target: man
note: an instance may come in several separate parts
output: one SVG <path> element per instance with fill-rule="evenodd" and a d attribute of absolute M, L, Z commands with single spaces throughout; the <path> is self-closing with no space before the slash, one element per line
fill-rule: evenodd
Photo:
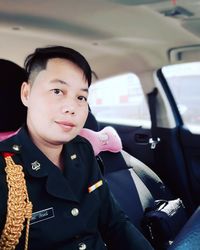
<path fill-rule="evenodd" d="M 0 241 L 0 249 L 59 250 L 87 249 L 98 250 L 108 249 L 112 250 L 153 249 L 145 239 L 135 228 L 121 210 L 112 196 L 106 183 L 101 174 L 91 146 L 87 141 L 78 135 L 86 120 L 88 113 L 87 99 L 89 86 L 91 82 L 91 70 L 89 64 L 82 55 L 73 49 L 57 46 L 38 49 L 26 58 L 25 65 L 28 75 L 28 81 L 22 84 L 21 93 L 22 102 L 27 108 L 27 118 L 26 125 L 20 130 L 18 134 L 0 143 L 1 156 L 0 161 L 0 188 L 1 192 L 0 215 L 3 219 L 0 223 L 1 236 Z"/>

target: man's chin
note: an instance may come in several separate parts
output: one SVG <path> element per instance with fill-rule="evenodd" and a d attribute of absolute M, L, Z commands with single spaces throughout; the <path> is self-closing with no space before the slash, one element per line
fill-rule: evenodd
<path fill-rule="evenodd" d="M 77 135 L 78 134 L 72 134 L 68 135 L 66 137 L 66 135 L 60 138 L 60 139 L 62 143 L 66 143 L 74 139 Z"/>

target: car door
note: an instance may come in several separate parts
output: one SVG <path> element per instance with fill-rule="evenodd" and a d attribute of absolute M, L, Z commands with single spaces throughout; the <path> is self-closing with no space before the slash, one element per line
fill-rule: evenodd
<path fill-rule="evenodd" d="M 164 89 L 168 89 L 170 92 L 171 98 L 173 98 L 171 105 L 174 111 L 174 115 L 176 116 L 178 131 L 179 143 L 183 153 L 186 170 L 188 181 L 189 189 L 191 193 L 191 197 L 193 201 L 196 205 L 200 205 L 200 107 L 200 62 L 194 62 L 192 63 L 182 64 L 164 67 L 160 72 L 165 79 L 162 83 L 165 86 Z"/>
<path fill-rule="evenodd" d="M 133 73 L 124 74 L 95 83 L 91 88 L 89 102 L 93 113 L 99 122 L 101 128 L 107 126 L 111 126 L 116 129 L 122 140 L 124 150 L 143 162 L 161 177 L 161 178 L 171 190 L 175 197 L 181 197 L 188 209 L 192 212 L 195 206 L 194 201 L 195 194 L 191 185 L 193 176 L 188 165 L 188 152 L 185 152 L 185 148 L 190 151 L 186 146 L 189 135 L 185 131 L 180 114 L 177 106 L 172 94 L 161 70 L 159 72 L 160 76 L 157 83 L 165 92 L 165 98 L 167 98 L 173 115 L 176 122 L 174 127 L 157 125 L 154 130 L 157 136 L 160 140 L 159 144 L 152 150 L 150 140 L 152 137 L 152 124 L 146 97 L 143 91 L 141 83 L 138 77 Z M 155 102 L 156 108 L 159 109 L 159 103 Z M 197 185 L 194 190 L 198 190 Z M 184 109 L 182 104 L 182 110 Z"/>

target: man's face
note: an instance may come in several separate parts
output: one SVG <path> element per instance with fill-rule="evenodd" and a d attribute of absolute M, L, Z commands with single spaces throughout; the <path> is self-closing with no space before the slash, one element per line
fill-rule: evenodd
<path fill-rule="evenodd" d="M 22 88 L 21 95 L 23 103 L 28 108 L 27 121 L 28 129 L 33 140 L 42 143 L 60 145 L 73 139 L 79 132 L 84 125 L 88 114 L 88 106 L 87 102 L 88 90 L 88 84 L 84 77 L 82 70 L 70 61 L 63 59 L 55 58 L 48 61 L 46 69 L 41 71 L 37 76 L 32 84 L 23 83 Z"/>

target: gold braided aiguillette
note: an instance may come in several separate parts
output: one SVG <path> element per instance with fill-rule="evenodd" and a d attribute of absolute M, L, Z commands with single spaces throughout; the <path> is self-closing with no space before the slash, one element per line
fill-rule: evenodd
<path fill-rule="evenodd" d="M 6 222 L 0 239 L 0 250 L 11 250 L 15 249 L 15 248 L 18 243 L 22 233 L 24 226 L 26 220 L 26 228 L 25 245 L 24 249 L 27 250 L 28 248 L 28 243 L 29 231 L 30 221 L 32 214 L 32 204 L 29 200 L 27 189 L 22 166 L 20 165 L 16 165 L 11 156 L 5 156 L 6 165 L 5 169 L 6 175 L 6 179 L 8 186 L 7 214 L 6 218 Z"/>

